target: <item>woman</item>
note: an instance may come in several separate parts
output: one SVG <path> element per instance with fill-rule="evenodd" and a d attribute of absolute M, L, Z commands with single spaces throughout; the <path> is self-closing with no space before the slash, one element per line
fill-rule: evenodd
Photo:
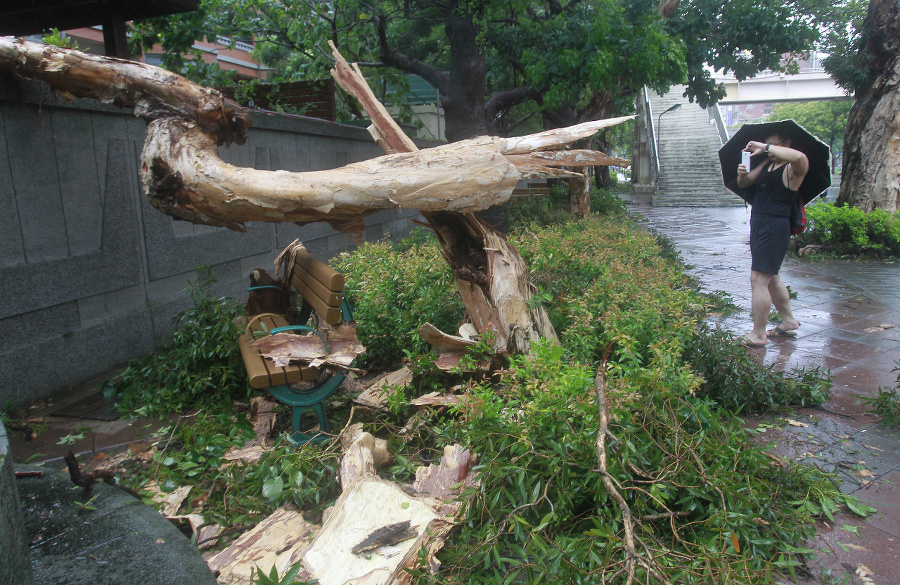
<path fill-rule="evenodd" d="M 751 170 L 743 164 L 738 165 L 737 186 L 754 192 L 750 221 L 751 273 L 751 312 L 753 320 L 753 330 L 742 338 L 742 344 L 749 347 L 764 347 L 768 337 L 794 337 L 799 324 L 791 311 L 789 292 L 778 275 L 790 238 L 790 210 L 798 196 L 797 192 L 810 167 L 806 154 L 791 148 L 791 139 L 774 133 L 763 142 L 750 141 L 744 149 L 754 155 L 765 153 L 769 158 Z M 766 331 L 769 312 L 773 303 L 781 319 L 780 324 L 770 331 Z"/>

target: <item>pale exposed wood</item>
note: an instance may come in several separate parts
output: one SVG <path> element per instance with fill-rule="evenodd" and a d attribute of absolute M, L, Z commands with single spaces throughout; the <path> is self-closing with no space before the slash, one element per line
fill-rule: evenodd
<path fill-rule="evenodd" d="M 362 106 L 372 119 L 376 131 L 373 137 L 381 144 L 387 145 L 388 152 L 414 152 L 418 149 L 409 137 L 395 124 L 384 124 L 385 120 L 393 120 L 390 115 L 374 94 L 355 63 L 351 66 L 339 52 L 333 42 L 329 40 L 328 43 L 332 50 L 332 54 L 335 59 L 335 65 L 330 73 L 342 88 L 359 101 Z M 396 149 L 393 145 L 400 145 Z"/>
<path fill-rule="evenodd" d="M 556 338 L 544 308 L 522 309 L 535 290 L 521 271 L 525 267 L 514 248 L 500 234 L 470 213 L 509 201 L 516 184 L 524 177 L 572 175 L 552 165 L 596 165 L 601 155 L 547 153 L 562 150 L 597 131 L 630 119 L 626 117 L 602 120 L 517 138 L 480 137 L 419 152 L 375 99 L 359 71 L 340 59 L 334 77 L 363 101 L 382 144 L 398 153 L 331 170 L 301 173 L 256 170 L 227 164 L 218 155 L 217 144 L 245 138 L 249 117 L 236 103 L 156 67 L 0 38 L 0 67 L 21 76 L 41 78 L 66 96 L 90 97 L 131 107 L 149 122 L 139 171 L 143 190 L 154 207 L 178 219 L 241 230 L 248 221 L 308 223 L 322 221 L 362 241 L 365 216 L 383 209 L 407 208 L 420 210 L 437 233 L 446 259 L 455 270 L 458 289 L 478 330 L 495 329 L 495 345 L 500 352 L 525 353 L 538 337 Z"/>
<path fill-rule="evenodd" d="M 388 449 L 388 444 L 386 440 L 375 437 L 370 449 L 372 453 L 376 467 L 380 467 L 390 462 L 392 458 Z M 363 431 L 363 423 L 356 423 L 344 429 L 339 436 L 343 450 L 345 451 L 359 438 L 365 434 L 369 434 Z"/>
<path fill-rule="evenodd" d="M 374 452 L 376 438 L 368 432 L 361 432 L 361 425 L 343 455 L 340 468 L 340 482 L 343 490 L 347 490 L 354 482 L 367 477 L 375 477 L 376 471 L 376 464 Z"/>
<path fill-rule="evenodd" d="M 250 585 L 253 581 L 256 566 L 268 573 L 274 565 L 282 576 L 290 566 L 298 562 L 308 547 L 317 528 L 304 520 L 300 512 L 290 507 L 282 507 L 241 537 L 230 546 L 211 558 L 207 563 L 212 571 L 219 571 L 218 582 L 233 585 Z"/>
<path fill-rule="evenodd" d="M 339 497 L 334 506 L 334 510 L 303 557 L 304 567 L 312 577 L 319 579 L 319 585 L 344 585 L 354 578 L 359 583 L 389 583 L 410 557 L 414 560 L 420 547 L 428 538 L 427 529 L 441 518 L 428 504 L 404 491 L 397 485 L 375 478 L 365 478 L 357 481 Z M 398 543 L 390 549 L 359 555 L 351 552 L 352 547 L 378 528 L 407 520 L 417 533 L 417 537 Z"/>
<path fill-rule="evenodd" d="M 587 150 L 563 150 L 559 151 L 542 151 L 526 154 L 512 154 L 505 157 L 521 170 L 523 166 L 532 165 L 561 166 L 601 166 L 605 165 L 625 167 L 629 165 L 629 161 L 597 151 Z"/>
<path fill-rule="evenodd" d="M 356 370 L 352 364 L 357 357 L 365 352 L 365 348 L 359 341 L 356 335 L 356 326 L 353 322 L 340 324 L 332 329 L 319 331 L 327 342 L 328 352 L 319 336 L 311 333 L 304 335 L 296 335 L 292 333 L 278 333 L 260 338 L 249 345 L 263 357 L 271 361 L 278 367 L 284 367 L 292 363 L 304 363 L 313 368 L 324 366 L 331 366 L 346 370 Z"/>
<path fill-rule="evenodd" d="M 173 115 L 197 123 L 205 131 L 215 136 L 217 143 L 245 142 L 247 127 L 251 124 L 249 114 L 237 103 L 215 90 L 200 86 L 164 69 L 137 62 L 90 54 L 10 37 L 0 37 L 0 70 L 6 70 L 24 78 L 38 78 L 48 83 L 65 98 L 83 97 L 134 109 L 136 114 L 149 119 Z"/>
<path fill-rule="evenodd" d="M 386 401 L 388 394 L 399 389 L 405 389 L 412 381 L 412 373 L 410 369 L 405 366 L 399 370 L 381 375 L 371 382 L 353 401 L 362 406 L 376 410 L 384 410 Z"/>
<path fill-rule="evenodd" d="M 426 323 L 419 327 L 418 333 L 421 338 L 432 346 L 438 354 L 438 359 L 434 362 L 439 369 L 447 371 L 459 366 L 460 359 L 465 355 L 467 348 L 474 346 L 478 343 L 473 340 L 448 334 L 440 331 L 430 323 Z"/>
<path fill-rule="evenodd" d="M 454 406 L 460 404 L 465 398 L 465 396 L 453 394 L 446 394 L 438 392 L 432 392 L 416 398 L 410 401 L 411 405 L 419 407 Z"/>
<path fill-rule="evenodd" d="M 556 150 L 561 149 L 574 142 L 591 136 L 602 129 L 617 125 L 634 118 L 634 115 L 587 122 L 564 128 L 554 129 L 525 136 L 500 139 L 500 151 L 504 154 L 526 154 L 546 150 Z"/>

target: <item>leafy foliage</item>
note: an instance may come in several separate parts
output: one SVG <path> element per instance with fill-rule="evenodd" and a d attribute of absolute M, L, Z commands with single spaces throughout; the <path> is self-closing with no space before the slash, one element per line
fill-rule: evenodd
<path fill-rule="evenodd" d="M 474 490 L 459 529 L 441 553 L 442 571 L 424 583 L 560 583 L 625 582 L 620 572 L 623 553 L 621 510 L 613 503 L 596 470 L 597 405 L 593 393 L 593 368 L 568 359 L 563 347 L 539 346 L 533 357 L 515 359 L 499 385 L 474 387 L 473 400 L 460 407 L 458 418 L 437 425 L 441 440 L 469 445 L 479 454 L 481 486 Z M 846 499 L 820 473 L 789 464 L 774 471 L 772 462 L 760 448 L 748 446 L 741 420 L 727 416 L 708 399 L 692 397 L 698 378 L 682 369 L 638 368 L 616 373 L 609 386 L 614 441 L 609 472 L 624 495 L 638 526 L 638 538 L 646 545 L 668 583 L 766 582 L 776 570 L 797 564 L 795 546 L 813 533 L 813 519 Z M 637 582 L 649 579 L 642 571 Z"/>
<path fill-rule="evenodd" d="M 250 392 L 240 354 L 235 349 L 239 331 L 235 318 L 243 311 L 233 299 L 213 297 L 209 288 L 217 281 L 208 267 L 199 267 L 197 279 L 186 289 L 193 302 L 193 306 L 177 315 L 173 320 L 176 328 L 171 340 L 165 347 L 143 358 L 133 361 L 122 374 L 108 383 L 114 391 L 120 394 L 117 405 L 120 410 L 145 416 L 163 416 L 193 408 L 230 409 L 231 400 L 246 398 Z"/>
<path fill-rule="evenodd" d="M 403 358 L 406 351 L 419 354 L 428 350 L 417 334 L 418 328 L 427 321 L 443 331 L 455 331 L 462 319 L 464 310 L 458 295 L 451 270 L 442 257 L 436 240 L 423 230 L 419 231 L 395 248 L 387 241 L 365 244 L 353 253 L 343 253 L 332 262 L 335 268 L 347 275 L 347 287 L 345 292 L 353 304 L 359 339 L 367 348 L 367 366 L 377 368 L 395 364 Z"/>
<path fill-rule="evenodd" d="M 839 85 L 851 94 L 864 90 L 870 83 L 870 72 L 866 62 L 865 41 L 863 26 L 869 4 L 868 0 L 843 0 L 830 6 L 831 15 L 823 21 L 826 25 L 821 44 L 822 50 L 829 55 L 824 62 L 825 69 Z"/>
<path fill-rule="evenodd" d="M 848 116 L 852 103 L 848 101 L 816 101 L 814 102 L 799 102 L 781 103 L 774 105 L 770 113 L 770 119 L 793 119 L 813 134 L 829 144 L 832 155 L 832 170 L 838 172 L 834 165 L 837 155 L 842 151 Z"/>
<path fill-rule="evenodd" d="M 628 215 L 596 216 L 555 226 L 519 227 L 511 236 L 541 287 L 561 337 L 560 345 L 539 343 L 530 357 L 512 357 L 507 367 L 488 378 L 469 377 L 463 381 L 469 398 L 447 412 L 418 413 L 418 425 L 407 427 L 402 436 L 387 418 L 369 424 L 370 431 L 386 435 L 397 458 L 385 474 L 408 482 L 417 465 L 433 462 L 446 444 L 462 443 L 478 454 L 478 486 L 470 491 L 459 525 L 440 554 L 443 569 L 435 576 L 414 572 L 420 583 L 625 583 L 622 510 L 609 495 L 597 470 L 598 411 L 595 374 L 602 367 L 611 417 L 607 468 L 630 508 L 642 554 L 653 559 L 655 576 L 638 569 L 639 583 L 660 576 L 672 583 L 766 583 L 795 568 L 817 518 L 828 518 L 843 507 L 863 516 L 871 511 L 837 489 L 828 476 L 817 469 L 773 461 L 761 448 L 747 444 L 747 432 L 734 413 L 787 404 L 815 404 L 826 394 L 829 380 L 812 371 L 789 377 L 758 366 L 734 340 L 698 327 L 709 301 L 697 293 L 676 262 L 661 256 L 657 237 L 642 231 Z M 202 504 L 206 516 L 226 526 L 249 523 L 290 502 L 314 516 L 336 497 L 340 454 L 337 446 L 275 447 L 253 465 L 219 466 L 223 451 L 248 439 L 249 426 L 228 414 L 204 414 L 160 433 L 165 439 L 149 469 L 164 491 L 182 483 L 206 486 Z M 355 304 L 378 323 L 368 334 L 381 359 L 397 353 L 395 338 L 404 337 L 410 345 L 421 321 L 456 320 L 443 309 L 453 283 L 431 238 L 420 232 L 396 245 L 381 241 L 340 257 L 336 263 L 349 277 Z M 422 349 L 405 353 L 423 391 L 449 386 Z M 392 403 L 393 418 L 404 422 L 413 411 L 400 393 Z M 486 340 L 468 360 L 478 362 L 489 345 Z M 256 579 L 278 582 L 279 575 L 259 572 Z"/>
<path fill-rule="evenodd" d="M 872 408 L 872 412 L 876 413 L 882 416 L 886 424 L 891 427 L 896 427 L 900 426 L 900 373 L 898 375 L 896 388 L 879 388 L 874 397 L 863 397 L 861 400 L 865 402 Z M 900 372 L 900 362 L 895 362 L 894 372 Z"/>
<path fill-rule="evenodd" d="M 567 3 L 515 0 L 504 3 L 462 0 L 440 3 L 417 0 L 392 0 L 373 4 L 359 0 L 328 4 L 291 0 L 201 0 L 199 12 L 143 21 L 133 25 L 132 46 L 136 54 L 159 43 L 164 47 L 163 66 L 193 77 L 220 81 L 193 52 L 192 40 L 226 38 L 250 40 L 257 45 L 253 55 L 274 71 L 274 81 L 323 79 L 330 67 L 326 40 L 333 40 L 349 60 L 362 63 L 377 95 L 394 104 L 405 104 L 408 90 L 407 74 L 420 75 L 440 91 L 448 122 L 447 136 L 465 137 L 482 133 L 510 134 L 529 120 L 538 127 L 542 116 L 558 125 L 607 116 L 632 108 L 634 95 L 644 84 L 664 92 L 673 84 L 688 82 L 687 96 L 705 106 L 724 96 L 704 66 L 708 63 L 744 79 L 764 69 L 783 70 L 782 55 L 810 50 L 817 37 L 817 25 L 828 26 L 837 15 L 825 0 L 805 0 L 750 2 L 682 1 L 677 13 L 663 19 L 656 1 L 594 0 Z M 340 97 L 342 119 L 364 117 L 356 104 Z"/>
<path fill-rule="evenodd" d="M 900 215 L 896 212 L 891 213 L 881 210 L 874 210 L 868 213 L 857 207 L 841 206 L 822 202 L 806 207 L 808 226 L 802 237 L 806 244 L 819 244 L 836 254 L 871 255 L 900 255 Z"/>
<path fill-rule="evenodd" d="M 667 21 L 670 30 L 685 42 L 688 79 L 686 95 L 704 107 L 715 103 L 725 95 L 724 87 L 715 85 L 710 69 L 732 72 L 738 80 L 744 80 L 763 70 L 792 71 L 797 67 L 792 58 L 785 59 L 784 55 L 798 55 L 812 48 L 819 35 L 817 26 L 829 26 L 834 15 L 830 10 L 831 0 L 777 0 L 722 2 L 715 0 L 691 0 L 680 2 L 675 16 Z"/>
<path fill-rule="evenodd" d="M 685 359 L 703 380 L 696 394 L 715 401 L 715 403 L 731 411 L 746 414 L 766 411 L 774 407 L 791 405 L 804 406 L 821 404 L 829 397 L 831 388 L 830 375 L 817 369 L 796 371 L 790 376 L 761 366 L 737 341 L 730 332 L 713 330 L 706 326 L 699 329 L 699 334 L 688 341 L 685 347 Z"/>
<path fill-rule="evenodd" d="M 265 452 L 256 464 L 224 465 L 223 455 L 232 447 L 240 447 L 255 436 L 244 416 L 234 417 L 226 413 L 214 414 L 201 411 L 178 419 L 173 425 L 164 427 L 157 432 L 158 450 L 145 469 L 132 470 L 132 476 L 128 481 L 135 490 L 143 489 L 147 480 L 153 480 L 162 492 L 169 492 L 182 485 L 202 486 L 202 496 L 186 501 L 186 513 L 202 511 L 206 520 L 226 526 L 238 526 L 257 521 L 285 504 L 292 504 L 313 514 L 332 501 L 338 492 L 339 452 L 311 447 L 298 448 L 290 444 L 278 445 Z"/>

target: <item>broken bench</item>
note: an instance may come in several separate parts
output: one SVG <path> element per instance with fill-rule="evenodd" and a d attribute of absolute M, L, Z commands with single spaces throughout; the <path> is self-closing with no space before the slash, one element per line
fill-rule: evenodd
<path fill-rule="evenodd" d="M 291 437 L 294 442 L 302 444 L 314 439 L 324 439 L 329 427 L 323 402 L 334 393 L 344 380 L 345 374 L 328 368 L 290 363 L 281 365 L 265 357 L 253 342 L 263 337 L 289 331 L 310 332 L 322 342 L 324 355 L 329 353 L 326 328 L 353 320 L 352 309 L 343 294 L 345 282 L 343 275 L 315 258 L 300 244 L 284 250 L 284 274 L 280 286 L 270 285 L 251 287 L 251 295 L 254 289 L 277 288 L 290 297 L 294 293 L 302 302 L 295 314 L 263 313 L 247 316 L 243 333 L 239 336 L 238 343 L 251 387 L 258 390 L 266 389 L 280 402 L 292 407 L 293 429 Z M 303 414 L 311 408 L 318 418 L 320 433 L 306 434 L 300 431 Z M 297 308 L 291 302 L 290 309 Z"/>

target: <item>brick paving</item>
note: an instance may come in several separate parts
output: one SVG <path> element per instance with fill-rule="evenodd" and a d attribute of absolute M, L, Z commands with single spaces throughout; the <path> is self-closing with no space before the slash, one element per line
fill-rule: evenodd
<path fill-rule="evenodd" d="M 876 513 L 865 519 L 842 512 L 831 521 L 819 523 L 817 540 L 809 545 L 820 552 L 808 565 L 814 574 L 800 583 L 897 585 L 900 579 L 900 433 L 884 425 L 861 398 L 874 396 L 881 387 L 897 388 L 898 373 L 893 371 L 900 359 L 900 264 L 883 262 L 811 261 L 787 257 L 780 276 L 797 296 L 791 305 L 801 325 L 797 338 L 772 340 L 765 348 L 751 349 L 762 363 L 775 369 L 823 368 L 832 374 L 833 396 L 820 408 L 806 408 L 750 421 L 774 425 L 759 436 L 779 455 L 803 461 L 836 473 L 842 490 L 878 509 Z M 719 326 L 740 335 L 751 330 L 749 270 L 749 208 L 740 207 L 714 208 L 664 208 L 632 203 L 629 208 L 645 217 L 647 226 L 672 241 L 704 292 L 726 292 L 742 310 L 734 315 L 714 319 Z M 789 419 L 807 426 L 791 426 Z"/>

